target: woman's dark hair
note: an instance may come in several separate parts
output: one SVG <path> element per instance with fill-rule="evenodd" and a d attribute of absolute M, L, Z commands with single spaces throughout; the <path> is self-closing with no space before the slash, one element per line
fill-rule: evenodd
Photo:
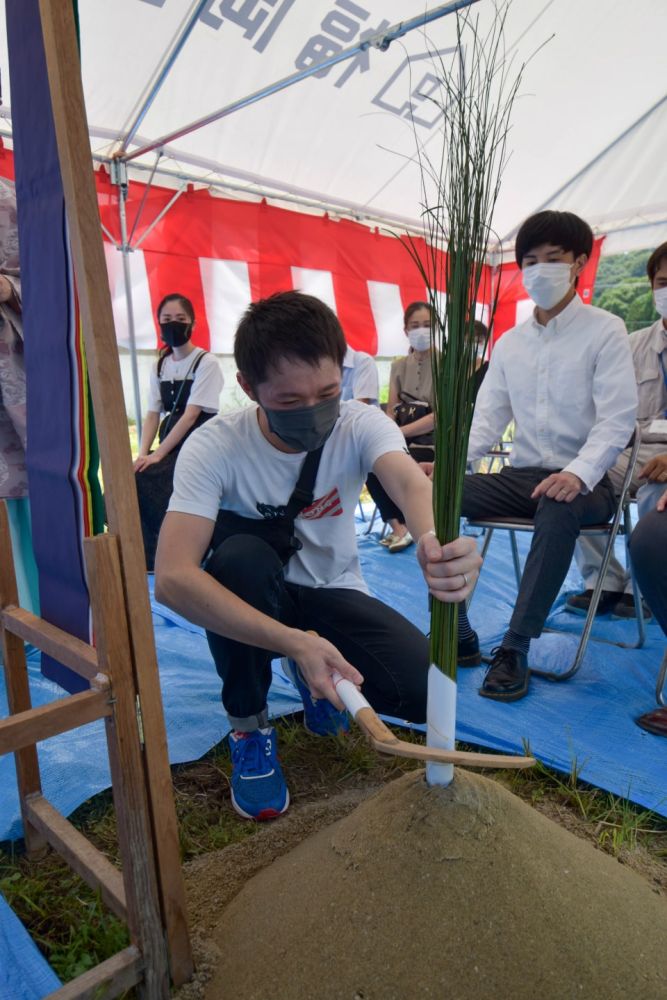
<path fill-rule="evenodd" d="M 663 260 L 667 258 L 667 242 L 664 242 L 653 251 L 648 260 L 647 265 L 647 274 L 652 287 L 657 272 L 660 267 Z"/>
<path fill-rule="evenodd" d="M 517 234 L 515 245 L 515 255 L 517 263 L 521 269 L 524 256 L 542 244 L 548 243 L 560 247 L 566 252 L 572 251 L 575 258 L 583 254 L 590 258 L 593 249 L 594 237 L 590 225 L 573 213 L 549 210 L 545 210 L 531 216 L 523 222 Z"/>
<path fill-rule="evenodd" d="M 234 355 L 237 367 L 253 388 L 266 381 L 271 369 L 277 369 L 283 359 L 304 362 L 315 367 L 325 358 L 332 359 L 341 369 L 347 346 L 341 326 L 334 312 L 318 298 L 298 291 L 284 291 L 253 303 L 248 307 L 237 328 L 234 345 Z"/>
<path fill-rule="evenodd" d="M 191 322 L 195 323 L 195 313 L 193 305 L 190 299 L 185 296 L 178 293 L 171 293 L 163 297 L 158 306 L 156 312 L 158 323 L 160 315 L 165 305 L 173 301 L 179 301 L 182 305 L 184 310 L 189 316 Z"/>
<path fill-rule="evenodd" d="M 185 296 L 178 293 L 170 293 L 162 298 L 156 309 L 156 315 L 159 324 L 160 315 L 165 305 L 173 301 L 177 301 L 181 303 L 184 311 L 188 314 L 192 325 L 195 321 L 195 313 L 193 305 L 190 299 Z M 173 347 L 165 345 L 159 349 L 159 358 L 161 359 L 173 353 Z"/>
<path fill-rule="evenodd" d="M 427 302 L 421 301 L 416 301 L 409 304 L 404 313 L 404 328 L 407 328 L 407 324 L 412 315 L 417 311 L 421 309 L 427 309 L 430 316 L 432 312 L 431 305 Z"/>

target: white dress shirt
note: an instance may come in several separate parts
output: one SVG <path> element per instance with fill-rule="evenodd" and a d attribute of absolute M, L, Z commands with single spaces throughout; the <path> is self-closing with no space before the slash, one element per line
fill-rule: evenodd
<path fill-rule="evenodd" d="M 341 395 L 342 401 L 354 400 L 370 400 L 371 404 L 377 405 L 379 396 L 379 382 L 377 366 L 372 356 L 365 352 L 354 350 L 348 347 L 343 362 L 343 369 Z"/>
<path fill-rule="evenodd" d="M 619 318 L 597 307 L 585 306 L 577 294 L 563 311 L 542 327 L 533 316 L 501 336 L 492 353 L 489 368 L 477 398 L 469 442 L 468 462 L 479 459 L 498 441 L 512 418 L 516 424 L 511 463 L 516 467 L 534 467 L 571 472 L 582 480 L 587 491 L 592 490 L 628 443 L 633 431 L 637 407 L 637 392 L 633 362 L 625 326 Z"/>

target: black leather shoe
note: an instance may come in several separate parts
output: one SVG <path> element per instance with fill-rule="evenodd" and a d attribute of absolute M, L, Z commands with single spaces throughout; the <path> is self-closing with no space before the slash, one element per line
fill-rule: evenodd
<path fill-rule="evenodd" d="M 626 593 L 622 595 L 621 599 L 616 603 L 612 609 L 612 619 L 619 620 L 636 620 L 637 616 L 637 610 L 635 605 L 634 596 Z M 643 616 L 645 621 L 649 621 L 652 617 L 652 613 L 644 601 L 642 601 Z"/>
<path fill-rule="evenodd" d="M 506 648 L 501 646 L 492 650 L 493 659 L 485 676 L 482 686 L 478 692 L 481 696 L 495 700 L 508 701 L 514 701 L 523 698 L 528 692 L 530 673 L 526 655 L 514 649 Z"/>
<path fill-rule="evenodd" d="M 638 726 L 652 734 L 660 736 L 667 737 L 667 707 L 661 707 L 648 712 L 637 718 L 635 721 Z"/>
<path fill-rule="evenodd" d="M 458 641 L 458 653 L 457 662 L 459 667 L 472 667 L 480 665 L 482 661 L 478 636 L 476 632 L 467 639 Z"/>
<path fill-rule="evenodd" d="M 564 606 L 566 611 L 583 616 L 588 614 L 593 593 L 593 589 L 588 589 L 581 593 L 569 596 L 566 600 Z M 596 617 L 608 614 L 624 596 L 622 592 L 614 592 L 602 590 L 596 613 Z"/>

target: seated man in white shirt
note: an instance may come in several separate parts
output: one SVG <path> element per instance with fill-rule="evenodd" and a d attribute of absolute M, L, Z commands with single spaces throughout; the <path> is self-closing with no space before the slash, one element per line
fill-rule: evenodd
<path fill-rule="evenodd" d="M 637 498 L 639 519 L 654 509 L 667 481 L 667 243 L 663 243 L 651 255 L 647 263 L 647 272 L 660 318 L 649 327 L 632 333 L 629 338 L 638 390 L 639 403 L 637 417 L 643 433 L 635 475 L 630 488 Z M 636 617 L 636 612 L 630 577 L 623 565 L 612 555 L 606 574 L 597 614 L 611 613 L 614 618 L 624 619 Z M 585 591 L 566 599 L 565 610 L 586 615 L 597 582 L 604 552 L 605 539 L 593 536 L 578 540 L 576 553 L 577 561 L 585 583 Z M 630 456 L 630 449 L 626 449 L 608 473 L 616 491 L 620 491 Z M 644 615 L 651 618 L 651 611 L 644 605 Z"/>
<path fill-rule="evenodd" d="M 379 399 L 379 380 L 377 366 L 373 357 L 366 352 L 354 350 L 348 346 L 343 361 L 342 370 L 341 401 L 356 400 L 371 405 L 377 406 Z"/>
<path fill-rule="evenodd" d="M 510 420 L 516 421 L 512 465 L 495 474 L 465 476 L 462 514 L 470 518 L 505 517 L 533 518 L 535 529 L 510 625 L 494 655 L 479 694 L 501 701 L 514 701 L 527 694 L 529 682 L 528 651 L 531 638 L 539 636 L 569 568 L 580 527 L 609 520 L 615 508 L 614 490 L 606 474 L 633 433 L 637 402 L 637 392 L 628 338 L 622 321 L 606 311 L 584 305 L 575 290 L 576 280 L 593 250 L 593 232 L 585 222 L 569 212 L 542 211 L 526 220 L 517 234 L 515 252 L 526 290 L 536 304 L 533 316 L 504 334 L 497 342 L 477 399 L 469 443 L 468 460 L 479 460 L 500 437 Z M 462 606 L 459 615 L 459 663 L 466 666 L 479 661 L 479 644 Z"/>
<path fill-rule="evenodd" d="M 370 595 L 360 572 L 353 515 L 362 485 L 371 469 L 404 512 L 417 544 L 417 555 L 432 597 L 450 602 L 464 600 L 481 564 L 472 539 L 460 538 L 443 547 L 434 538 L 431 483 L 405 451 L 403 434 L 381 410 L 356 401 L 340 402 L 342 364 L 346 348 L 343 332 L 333 311 L 313 296 L 287 291 L 251 305 L 241 321 L 234 341 L 239 383 L 255 405 L 213 418 L 184 444 L 176 466 L 174 491 L 160 536 L 156 564 L 156 597 L 205 629 L 218 673 L 223 681 L 222 700 L 231 724 L 232 803 L 242 817 L 269 819 L 284 812 L 290 800 L 276 753 L 274 732 L 268 725 L 267 701 L 273 656 L 292 659 L 309 729 L 323 734 L 340 730 L 342 705 L 331 680 L 334 670 L 358 684 L 376 710 L 416 722 L 425 721 L 429 641 L 411 622 Z M 213 541 L 213 553 L 201 567 Z"/>

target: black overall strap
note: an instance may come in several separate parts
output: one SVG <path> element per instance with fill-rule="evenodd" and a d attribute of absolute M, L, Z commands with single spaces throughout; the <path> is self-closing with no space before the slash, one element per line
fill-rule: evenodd
<path fill-rule="evenodd" d="M 166 423 L 163 433 L 163 439 L 171 429 L 174 417 L 178 409 L 178 405 L 189 376 L 195 373 L 204 355 L 209 354 L 206 350 L 202 349 L 201 351 L 189 366 L 182 381 L 177 395 L 171 410 L 166 419 Z M 164 360 L 165 355 L 158 363 L 158 380 L 162 369 L 160 363 Z"/>
<path fill-rule="evenodd" d="M 293 522 L 299 513 L 313 502 L 313 492 L 324 444 L 321 447 L 314 451 L 308 452 L 303 464 L 294 490 L 285 508 L 285 518 Z"/>

